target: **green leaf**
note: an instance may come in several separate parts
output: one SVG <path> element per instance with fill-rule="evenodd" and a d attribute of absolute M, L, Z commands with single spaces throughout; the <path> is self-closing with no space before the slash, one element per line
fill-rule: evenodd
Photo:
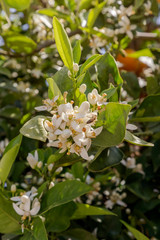
<path fill-rule="evenodd" d="M 18 34 L 18 35 L 13 34 L 15 33 L 11 33 L 11 34 L 4 36 L 5 41 L 7 46 L 8 47 L 14 50 L 15 52 L 20 53 L 28 53 L 28 54 L 32 52 L 37 46 L 37 44 L 30 38 L 26 36 Z"/>
<path fill-rule="evenodd" d="M 154 144 L 147 142 L 141 139 L 134 135 L 130 132 L 126 130 L 126 132 L 124 140 L 132 144 L 140 146 L 144 146 L 153 147 L 154 145 Z"/>
<path fill-rule="evenodd" d="M 69 15 L 62 12 L 56 10 L 52 8 L 44 8 L 46 9 L 41 9 L 37 11 L 39 14 L 43 14 L 47 16 L 52 17 L 56 16 L 56 17 L 65 19 L 69 21 L 70 18 Z"/>
<path fill-rule="evenodd" d="M 13 139 L 12 140 L 8 145 L 6 148 L 6 149 L 1 160 L 0 161 L 0 180 L 4 183 L 6 180 L 13 164 L 15 160 L 19 150 L 21 143 L 22 139 L 22 135 L 21 134 L 19 135 Z"/>
<path fill-rule="evenodd" d="M 9 79 L 11 77 L 11 73 L 9 69 L 4 67 L 0 66 L 0 74 L 7 76 Z"/>
<path fill-rule="evenodd" d="M 131 122 L 135 121 L 136 122 L 159 122 L 160 120 L 160 94 L 156 94 L 158 95 L 151 95 L 147 97 L 146 97 L 137 110 L 133 115 L 131 119 L 130 120 Z"/>
<path fill-rule="evenodd" d="M 5 0 L 1 0 L 1 2 L 0 0 L 1 6 L 6 15 L 6 19 L 9 25 L 11 25 L 11 22 L 9 17 L 10 15 L 9 7 L 6 3 Z"/>
<path fill-rule="evenodd" d="M 135 9 L 138 9 L 140 6 L 141 8 L 141 6 L 144 2 L 144 0 L 135 0 Z"/>
<path fill-rule="evenodd" d="M 83 229 L 79 228 L 75 228 L 70 230 L 69 230 L 61 234 L 63 236 L 67 237 L 67 239 L 69 238 L 73 240 L 98 240 L 94 235 L 87 231 Z"/>
<path fill-rule="evenodd" d="M 143 234 L 134 228 L 124 221 L 121 220 L 121 222 L 134 236 L 137 240 L 149 240 L 149 238 L 148 238 Z"/>
<path fill-rule="evenodd" d="M 19 221 L 20 221 L 20 217 L 14 210 L 12 206 L 11 201 L 9 201 L 3 197 L 1 193 L 0 194 L 0 233 L 9 233 L 16 232 L 14 231 L 20 230 L 20 226 Z"/>
<path fill-rule="evenodd" d="M 98 207 L 93 206 L 86 204 L 77 203 L 76 206 L 77 204 L 77 208 L 73 215 L 71 219 L 78 219 L 85 218 L 87 216 L 102 215 L 117 215 L 115 214 L 110 211 L 109 210 Z"/>
<path fill-rule="evenodd" d="M 113 86 L 114 85 L 110 86 L 111 87 L 105 90 L 101 92 L 103 93 L 101 94 L 106 93 L 107 95 L 107 99 L 111 99 L 109 98 L 111 97 L 116 93 L 117 89 L 117 87 L 113 87 Z"/>
<path fill-rule="evenodd" d="M 99 4 L 94 8 L 90 9 L 88 16 L 88 20 L 87 22 L 88 28 L 92 28 L 98 16 L 101 12 L 101 11 L 106 3 L 108 2 L 106 1 L 103 2 Z"/>
<path fill-rule="evenodd" d="M 53 163 L 57 161 L 63 157 L 66 153 L 64 152 L 65 153 L 60 153 L 59 154 L 60 150 L 59 148 L 56 152 L 51 155 L 50 156 L 48 159 L 47 164 Z"/>
<path fill-rule="evenodd" d="M 6 4 L 12 8 L 14 8 L 18 10 L 19 11 L 25 10 L 25 9 L 29 8 L 30 4 L 31 1 L 29 0 L 24 0 L 18 1 L 20 0 L 13 0 L 15 1 L 11 0 L 4 0 Z"/>
<path fill-rule="evenodd" d="M 112 167 L 120 163 L 120 162 L 123 158 L 123 153 L 116 147 L 112 147 L 108 149 L 105 149 L 100 153 L 98 157 L 89 164 L 89 170 L 93 172 L 99 172 L 104 171 L 110 167 Z"/>
<path fill-rule="evenodd" d="M 85 63 L 81 66 L 80 70 L 80 74 L 82 74 L 93 65 L 98 61 L 100 60 L 102 56 L 98 54 L 96 54 L 90 57 L 90 58 L 85 61 Z"/>
<path fill-rule="evenodd" d="M 73 164 L 71 169 L 73 176 L 77 179 L 81 179 L 79 180 L 83 181 L 83 177 L 84 171 L 83 167 L 82 162 L 78 162 L 74 164 Z"/>
<path fill-rule="evenodd" d="M 47 234 L 43 221 L 42 223 L 42 219 L 40 217 L 36 217 L 35 219 L 34 217 L 33 224 L 33 228 L 32 232 L 33 231 L 32 233 L 35 239 L 37 240 L 41 239 L 46 240 L 48 240 Z"/>
<path fill-rule="evenodd" d="M 80 60 L 81 56 L 81 47 L 80 40 L 77 40 L 75 45 L 73 49 L 73 56 L 74 62 L 78 64 Z"/>
<path fill-rule="evenodd" d="M 124 91 L 125 89 L 129 95 L 135 99 L 139 98 L 141 90 L 139 83 L 138 77 L 137 77 L 135 73 L 131 72 L 122 71 L 121 74 L 122 77 L 124 81 L 123 87 Z"/>
<path fill-rule="evenodd" d="M 109 81 L 110 79 L 115 83 L 118 88 L 118 92 L 120 95 L 120 90 L 122 83 L 123 85 L 123 80 L 120 75 L 119 72 L 118 68 L 116 64 L 115 60 L 110 53 L 106 53 L 97 64 L 98 81 L 100 86 L 101 92 L 109 87 Z M 112 79 L 111 78 L 112 75 Z"/>
<path fill-rule="evenodd" d="M 0 116 L 3 117 L 13 119 L 20 119 L 21 117 L 21 112 L 19 108 L 12 106 L 6 106 L 0 109 Z"/>
<path fill-rule="evenodd" d="M 153 58 L 154 56 L 151 51 L 151 50 L 147 48 L 148 49 L 144 49 L 137 51 L 136 51 L 132 53 L 127 54 L 128 57 L 138 58 L 142 56 L 145 56 Z"/>
<path fill-rule="evenodd" d="M 84 9 L 88 9 L 92 4 L 92 0 L 81 0 L 79 6 L 79 11 L 80 11 Z"/>
<path fill-rule="evenodd" d="M 46 117 L 44 116 L 39 115 L 31 119 L 23 125 L 24 126 L 20 129 L 20 133 L 25 136 L 29 138 L 35 139 L 38 140 L 45 142 L 47 138 L 47 132 L 44 127 L 44 122 L 46 119 Z"/>
<path fill-rule="evenodd" d="M 113 103 L 111 102 L 106 105 L 106 109 L 99 114 L 97 123 L 97 127 L 101 126 L 105 126 L 103 128 L 103 130 L 99 136 L 98 136 L 93 140 L 93 144 L 97 146 L 106 147 L 104 148 L 108 147 L 115 146 L 121 143 L 125 137 L 126 123 L 128 115 L 131 109 L 131 106 L 127 104 Z"/>
<path fill-rule="evenodd" d="M 70 225 L 70 221 L 71 217 L 76 209 L 76 204 L 74 202 L 71 202 L 64 204 L 60 206 L 54 208 L 50 210 L 45 214 L 47 230 L 49 232 L 61 232 L 66 230 Z"/>
<path fill-rule="evenodd" d="M 57 71 L 55 75 L 53 77 L 54 80 L 60 90 L 62 94 L 66 91 L 68 92 L 67 99 L 68 101 L 72 99 L 73 99 L 73 82 L 68 76 L 68 69 L 66 67 L 62 67 L 60 71 Z"/>
<path fill-rule="evenodd" d="M 75 180 L 67 180 L 67 181 L 56 184 L 55 186 L 48 191 L 44 198 L 42 202 L 42 212 L 45 212 L 52 208 L 56 207 L 69 202 L 82 195 L 88 192 L 92 189 L 91 187 L 79 181 Z"/>
<path fill-rule="evenodd" d="M 63 61 L 65 66 L 72 72 L 73 68 L 73 54 L 70 42 L 68 37 L 63 27 L 56 17 L 54 17 L 53 20 L 54 35 L 57 48 L 60 55 Z"/>
<path fill-rule="evenodd" d="M 47 78 L 47 81 L 49 85 L 48 91 L 48 95 L 50 99 L 52 99 L 57 96 L 59 96 L 59 100 L 61 100 L 62 102 L 63 98 L 62 94 L 54 80 L 55 79 L 49 78 Z"/>
<path fill-rule="evenodd" d="M 158 8 L 158 1 L 156 0 L 151 0 L 152 6 L 151 4 L 151 9 L 154 15 L 158 16 L 159 11 Z"/>

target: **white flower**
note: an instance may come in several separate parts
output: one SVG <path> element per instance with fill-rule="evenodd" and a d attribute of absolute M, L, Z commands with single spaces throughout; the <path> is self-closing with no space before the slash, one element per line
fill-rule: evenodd
<path fill-rule="evenodd" d="M 152 14 L 151 5 L 151 1 L 147 1 L 147 3 L 144 3 L 145 13 L 146 17 L 147 16 Z"/>
<path fill-rule="evenodd" d="M 38 161 L 38 154 L 37 149 L 34 154 L 33 156 L 30 152 L 28 155 L 27 158 L 28 164 L 29 162 L 30 167 L 34 169 L 37 165 Z"/>
<path fill-rule="evenodd" d="M 127 204 L 126 203 L 122 201 L 127 196 L 126 193 L 122 193 L 121 195 L 115 190 L 113 191 L 112 192 L 110 196 L 110 199 L 105 202 L 106 209 L 107 208 L 112 209 L 115 204 L 117 204 L 124 207 L 127 207 Z"/>
<path fill-rule="evenodd" d="M 86 91 L 86 84 L 82 84 L 81 86 L 80 84 L 79 90 L 82 94 L 83 93 Z"/>
<path fill-rule="evenodd" d="M 9 143 L 9 140 L 7 138 L 1 141 L 0 142 L 0 157 L 1 155 L 4 151 L 6 147 Z"/>
<path fill-rule="evenodd" d="M 136 167 L 136 162 L 135 158 L 127 158 L 126 162 L 125 160 L 122 160 L 121 163 L 122 164 L 127 167 L 127 168 L 132 169 Z"/>
<path fill-rule="evenodd" d="M 12 196 L 11 200 L 17 203 L 12 203 L 14 209 L 17 213 L 19 215 L 23 216 L 22 219 L 23 220 L 24 220 L 28 217 L 36 215 L 39 212 L 40 208 L 40 203 L 37 197 L 36 199 L 35 197 L 38 193 L 37 194 L 37 189 L 33 188 L 32 187 L 31 191 L 27 192 L 21 196 L 13 197 Z"/>
<path fill-rule="evenodd" d="M 99 96 L 97 89 L 93 89 L 91 93 L 88 94 L 88 99 L 89 103 L 93 105 L 97 104 L 100 94 Z"/>
<path fill-rule="evenodd" d="M 136 25 L 131 25 L 129 18 L 127 16 L 123 16 L 121 20 L 119 22 L 119 26 L 120 24 L 121 28 L 117 29 L 117 32 L 120 34 L 126 33 L 128 36 L 128 37 L 132 39 L 133 37 L 132 29 L 133 30 L 137 29 L 136 28 Z"/>

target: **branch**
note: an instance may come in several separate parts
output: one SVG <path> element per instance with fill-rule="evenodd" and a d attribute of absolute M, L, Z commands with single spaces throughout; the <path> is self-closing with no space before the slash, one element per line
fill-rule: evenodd
<path fill-rule="evenodd" d="M 54 44 L 55 44 L 55 40 L 48 40 L 44 41 L 37 45 L 37 48 L 33 51 L 31 53 L 27 54 L 14 53 L 6 51 L 2 49 L 0 49 L 0 55 L 7 56 L 13 58 L 18 58 L 30 56 L 34 55 L 34 54 L 39 52 L 44 48 L 48 47 Z M 69 33 L 68 36 L 69 37 L 71 37 L 77 34 L 81 34 L 83 32 L 79 29 L 76 29 L 76 30 Z"/>

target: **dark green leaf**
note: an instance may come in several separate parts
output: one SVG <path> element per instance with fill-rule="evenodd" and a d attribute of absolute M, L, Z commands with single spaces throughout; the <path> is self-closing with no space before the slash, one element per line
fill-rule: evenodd
<path fill-rule="evenodd" d="M 33 228 L 32 232 L 33 230 L 33 235 L 36 240 L 41 240 L 39 239 L 48 240 L 47 234 L 43 221 L 42 223 L 42 219 L 40 217 L 36 217 L 33 221 Z"/>
<path fill-rule="evenodd" d="M 56 184 L 54 187 L 49 190 L 45 196 L 45 197 L 42 202 L 42 212 L 45 212 L 52 208 L 56 207 L 69 202 L 82 195 L 88 192 L 92 189 L 91 187 L 79 181 L 75 180 L 67 180 L 67 181 Z"/>
<path fill-rule="evenodd" d="M 81 49 L 80 40 L 77 40 L 75 45 L 73 49 L 73 56 L 74 62 L 78 64 L 80 60 L 81 56 Z"/>
<path fill-rule="evenodd" d="M 79 228 L 76 228 L 72 229 L 63 233 L 63 234 L 60 235 L 65 236 L 71 239 L 72 240 L 97 240 L 97 239 L 94 235 L 87 231 L 83 229 Z"/>

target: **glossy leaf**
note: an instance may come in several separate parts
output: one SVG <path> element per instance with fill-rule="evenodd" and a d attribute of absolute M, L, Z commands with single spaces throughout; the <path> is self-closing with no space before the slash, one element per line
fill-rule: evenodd
<path fill-rule="evenodd" d="M 111 87 L 107 89 L 102 92 L 102 94 L 105 93 L 107 94 L 107 99 L 109 99 L 116 93 L 117 89 L 117 87 L 109 86 Z"/>
<path fill-rule="evenodd" d="M 12 166 L 15 160 L 19 150 L 21 143 L 22 139 L 22 135 L 21 134 L 19 135 L 10 142 L 6 148 L 6 149 L 1 160 L 0 161 L 0 180 L 4 183 L 6 180 L 8 176 Z"/>
<path fill-rule="evenodd" d="M 73 56 L 74 62 L 78 64 L 80 60 L 81 56 L 81 49 L 80 40 L 77 40 L 75 45 L 73 49 Z"/>
<path fill-rule="evenodd" d="M 158 95 L 151 95 L 147 97 L 146 97 L 137 110 L 133 115 L 130 121 L 141 122 L 159 122 L 160 120 L 160 94 L 156 94 Z"/>
<path fill-rule="evenodd" d="M 12 205 L 11 201 L 9 201 L 3 197 L 1 193 L 0 194 L 0 233 L 9 233 L 16 232 L 14 231 L 20 230 L 20 224 L 19 226 L 20 217 L 14 210 L 12 206 Z"/>
<path fill-rule="evenodd" d="M 117 215 L 115 214 L 110 211 L 109 210 L 98 207 L 92 206 L 87 204 L 77 203 L 76 206 L 77 204 L 77 208 L 74 213 L 72 217 L 72 219 L 79 219 L 83 218 L 87 216 L 103 215 Z"/>
<path fill-rule="evenodd" d="M 52 208 L 56 207 L 69 202 L 82 195 L 88 192 L 92 189 L 91 187 L 79 181 L 75 180 L 67 180 L 67 181 L 56 184 L 55 186 L 48 191 L 44 198 L 42 202 L 42 212 L 45 212 Z"/>
<path fill-rule="evenodd" d="M 109 87 L 109 83 L 110 75 L 112 76 L 112 79 L 119 88 L 119 95 L 120 93 L 120 87 L 123 83 L 123 80 L 120 75 L 119 72 L 118 68 L 116 64 L 115 60 L 110 53 L 106 53 L 97 64 L 98 81 L 100 86 L 101 92 Z"/>
<path fill-rule="evenodd" d="M 66 67 L 62 67 L 60 71 L 57 71 L 55 75 L 53 77 L 54 80 L 60 90 L 62 94 L 66 91 L 68 92 L 68 93 L 67 97 L 68 101 L 72 99 L 73 99 L 73 82 L 68 76 L 68 69 Z"/>
<path fill-rule="evenodd" d="M 103 1 L 103 2 L 99 4 L 94 8 L 90 9 L 88 16 L 88 19 L 87 24 L 89 28 L 92 28 L 98 16 L 105 5 L 107 1 Z"/>
<path fill-rule="evenodd" d="M 7 47 L 8 47 L 14 50 L 15 52 L 20 53 L 28 53 L 28 54 L 30 53 L 36 48 L 37 44 L 30 38 L 26 36 L 22 35 L 18 34 L 20 35 L 9 34 L 8 36 L 5 36 L 5 39 Z"/>
<path fill-rule="evenodd" d="M 47 234 L 44 223 L 43 222 L 41 218 L 40 217 L 36 217 L 33 221 L 33 230 L 32 230 L 34 238 L 37 240 L 41 239 L 46 240 L 48 240 Z"/>
<path fill-rule="evenodd" d="M 63 61 L 65 66 L 72 72 L 73 68 L 73 54 L 70 42 L 68 37 L 63 27 L 56 17 L 54 17 L 53 20 L 54 35 L 56 43 L 57 48 L 60 55 Z"/>
<path fill-rule="evenodd" d="M 70 221 L 71 217 L 77 208 L 75 203 L 74 202 L 71 202 L 64 204 L 60 206 L 54 208 L 50 210 L 45 214 L 47 230 L 49 232 L 61 232 L 66 230 L 70 225 Z"/>
<path fill-rule="evenodd" d="M 148 238 L 143 234 L 136 229 L 131 226 L 127 223 L 121 220 L 121 222 L 134 236 L 137 240 L 149 240 L 149 238 Z"/>
<path fill-rule="evenodd" d="M 46 117 L 44 116 L 39 115 L 31 119 L 23 125 L 24 126 L 20 129 L 20 133 L 25 136 L 29 138 L 30 138 L 43 141 L 44 142 L 46 141 L 47 137 L 47 132 L 44 127 L 44 120 L 46 120 Z"/>
<path fill-rule="evenodd" d="M 128 115 L 131 109 L 131 106 L 127 104 L 113 103 L 111 102 L 106 105 L 106 110 L 101 112 L 98 117 L 97 126 L 97 127 L 102 126 L 104 126 L 102 131 L 101 134 L 96 137 L 97 138 L 93 140 L 93 144 L 97 146 L 105 147 L 105 148 L 113 146 L 117 146 L 116 145 L 121 143 L 123 140 L 125 136 L 126 124 Z"/>
<path fill-rule="evenodd" d="M 80 70 L 80 74 L 82 74 L 93 65 L 100 60 L 102 56 L 98 54 L 96 54 L 90 57 L 90 58 L 86 60 L 84 64 L 81 66 Z"/>
<path fill-rule="evenodd" d="M 75 179 L 81 179 L 79 180 L 83 181 L 83 177 L 84 171 L 83 167 L 82 162 L 78 162 L 74 164 L 73 163 L 71 170 L 73 175 Z"/>
<path fill-rule="evenodd" d="M 63 98 L 62 94 L 54 80 L 55 79 L 49 78 L 47 78 L 47 81 L 49 85 L 48 91 L 48 95 L 50 99 L 52 99 L 57 96 L 59 96 L 59 100 L 63 100 Z"/>
<path fill-rule="evenodd" d="M 110 147 L 112 148 L 107 149 L 109 148 L 103 150 L 96 159 L 92 161 L 89 165 L 89 170 L 93 172 L 100 172 L 105 170 L 118 164 L 119 164 L 123 157 L 123 153 L 116 147 Z"/>
<path fill-rule="evenodd" d="M 43 8 L 45 9 L 40 9 L 37 11 L 39 14 L 43 14 L 47 16 L 52 17 L 57 16 L 55 17 L 62 18 L 68 20 L 69 20 L 69 18 L 68 14 L 66 14 L 62 12 L 56 10 L 52 8 Z"/>
<path fill-rule="evenodd" d="M 69 238 L 76 240 L 98 240 L 93 234 L 83 229 L 79 228 L 75 228 L 70 230 L 69 230 L 61 234 L 61 235 L 66 237 Z"/>
<path fill-rule="evenodd" d="M 136 51 L 132 53 L 127 54 L 128 57 L 138 58 L 142 56 L 152 57 L 153 59 L 154 56 L 151 51 L 151 50 L 147 48 L 148 49 L 144 49 L 137 51 Z"/>
<path fill-rule="evenodd" d="M 134 135 L 130 132 L 126 130 L 125 136 L 124 140 L 132 144 L 140 146 L 144 146 L 153 147 L 154 145 L 154 144 L 147 142 L 141 139 Z"/>
<path fill-rule="evenodd" d="M 29 0 L 24 0 L 18 1 L 20 0 L 13 0 L 15 1 L 11 0 L 4 0 L 5 2 L 9 7 L 17 9 L 19 11 L 25 10 L 25 9 L 29 8 L 31 1 Z"/>

